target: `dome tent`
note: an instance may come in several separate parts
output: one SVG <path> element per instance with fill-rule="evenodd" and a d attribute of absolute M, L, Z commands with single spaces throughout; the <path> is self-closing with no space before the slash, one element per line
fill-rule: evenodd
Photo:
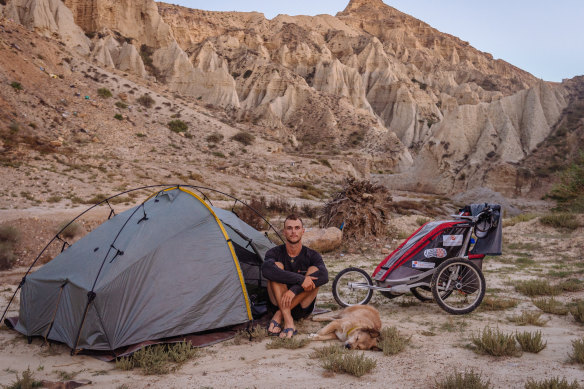
<path fill-rule="evenodd" d="M 262 234 L 237 218 L 233 213 L 212 207 L 187 188 L 174 186 L 157 192 L 141 204 L 111 218 L 33 273 L 28 274 L 21 284 L 20 313 L 15 329 L 28 337 L 39 336 L 66 344 L 74 350 L 105 350 L 110 351 L 141 342 L 210 330 L 247 322 L 253 319 L 246 283 L 265 285 L 258 270 L 265 252 L 274 245 Z"/>

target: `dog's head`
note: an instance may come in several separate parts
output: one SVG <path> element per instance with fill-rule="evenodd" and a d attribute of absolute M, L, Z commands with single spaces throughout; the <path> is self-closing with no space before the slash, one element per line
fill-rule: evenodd
<path fill-rule="evenodd" d="M 345 343 L 345 348 L 349 349 L 364 350 L 374 350 L 379 351 L 378 342 L 380 334 L 378 330 L 370 328 L 359 328 L 353 330 L 348 333 L 348 338 Z"/>

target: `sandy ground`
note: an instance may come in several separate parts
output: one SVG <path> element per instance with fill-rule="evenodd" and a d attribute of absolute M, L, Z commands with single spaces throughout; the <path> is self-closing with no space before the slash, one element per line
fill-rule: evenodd
<path fill-rule="evenodd" d="M 61 345 L 45 346 L 38 338 L 28 345 L 26 338 L 2 326 L 0 333 L 0 385 L 7 385 L 15 381 L 16 374 L 30 368 L 37 379 L 56 381 L 66 372 L 78 379 L 90 380 L 95 388 L 145 387 L 160 388 L 208 387 L 219 388 L 269 388 L 279 386 L 292 386 L 332 388 L 365 387 L 408 388 L 428 388 L 455 371 L 470 369 L 479 372 L 497 388 L 522 388 L 529 377 L 539 380 L 560 376 L 584 385 L 584 366 L 568 363 L 568 354 L 572 351 L 571 341 L 584 338 L 584 326 L 576 322 L 572 316 L 541 315 L 548 321 L 544 327 L 518 326 L 507 319 L 525 310 L 538 311 L 529 298 L 516 293 L 512 282 L 522 279 L 544 277 L 554 284 L 568 278 L 584 279 L 582 256 L 584 252 L 584 232 L 582 227 L 570 233 L 543 226 L 536 219 L 504 228 L 505 244 L 503 257 L 487 257 L 484 266 L 488 297 L 513 297 L 520 301 L 517 307 L 495 312 L 480 309 L 468 315 L 454 316 L 447 314 L 434 303 L 421 303 L 407 295 L 390 300 L 376 293 L 371 303 L 381 311 L 383 326 L 396 326 L 401 333 L 412 338 L 404 351 L 394 356 L 384 356 L 381 352 L 366 351 L 365 355 L 377 361 L 377 367 L 370 373 L 358 378 L 344 374 L 330 374 L 321 367 L 318 360 L 309 358 L 312 350 L 324 346 L 324 342 L 313 342 L 298 350 L 267 349 L 269 338 L 259 342 L 235 344 L 232 340 L 204 348 L 201 357 L 188 362 L 173 373 L 159 376 L 147 376 L 138 371 L 118 371 L 112 363 L 103 362 L 88 356 L 71 356 L 68 348 Z M 518 357 L 494 357 L 476 354 L 470 347 L 471 337 L 487 326 L 509 333 L 540 330 L 548 346 L 538 354 L 524 353 Z M 341 251 L 325 254 L 324 259 L 333 275 L 347 266 L 359 266 L 371 272 L 384 255 L 375 250 L 352 254 Z M 19 267 L 9 271 L 0 272 L 0 306 L 3 310 L 26 268 Z M 329 281 L 320 294 L 319 305 L 325 308 L 335 308 Z M 417 217 L 409 216 L 394 221 L 403 232 L 414 232 Z M 299 324 L 300 337 L 316 331 L 323 325 L 307 319 Z M 567 303 L 584 299 L 584 291 L 562 293 L 557 299 Z M 49 213 L 35 218 L 38 225 L 52 218 Z M 18 304 L 12 304 L 9 316 L 17 315 Z M 533 259 L 527 267 L 517 258 Z M 398 240 L 385 242 L 392 248 L 399 244 Z M 60 219 L 66 215 L 59 214 L 51 219 Z M 20 223 L 30 215 L 23 214 Z"/>

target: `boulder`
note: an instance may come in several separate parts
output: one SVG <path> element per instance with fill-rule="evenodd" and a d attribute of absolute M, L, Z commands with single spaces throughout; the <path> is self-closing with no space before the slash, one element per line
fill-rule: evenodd
<path fill-rule="evenodd" d="M 327 228 L 308 228 L 303 236 L 303 244 L 308 247 L 321 253 L 329 252 L 339 247 L 342 241 L 342 231 L 336 227 L 331 227 Z"/>

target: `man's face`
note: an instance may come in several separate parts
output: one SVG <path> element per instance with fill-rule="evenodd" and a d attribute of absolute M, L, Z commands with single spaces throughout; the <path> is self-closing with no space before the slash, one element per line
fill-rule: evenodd
<path fill-rule="evenodd" d="M 305 231 L 300 220 L 286 220 L 284 227 L 284 236 L 287 242 L 294 244 L 300 242 L 304 232 Z"/>

